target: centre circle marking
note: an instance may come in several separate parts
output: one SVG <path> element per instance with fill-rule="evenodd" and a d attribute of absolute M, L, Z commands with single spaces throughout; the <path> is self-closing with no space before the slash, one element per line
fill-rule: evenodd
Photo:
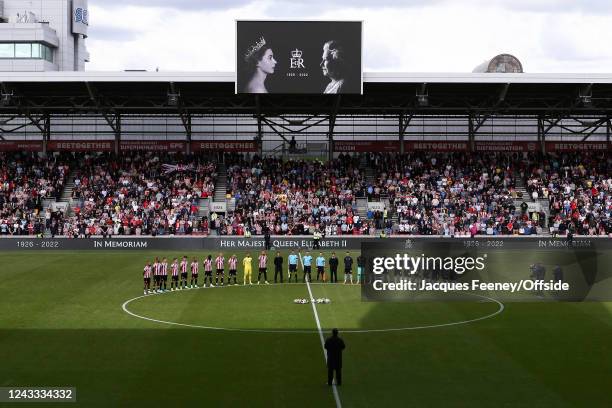
<path fill-rule="evenodd" d="M 266 329 L 252 329 L 230 328 L 190 324 L 156 319 L 137 314 L 129 310 L 127 306 L 132 302 L 137 300 L 154 296 L 183 292 L 181 291 L 148 294 L 135 297 L 126 301 L 122 305 L 122 310 L 129 315 L 136 318 L 152 322 L 176 326 L 222 331 L 261 333 L 282 333 L 309 334 L 320 333 L 316 330 Z M 482 299 L 495 303 L 499 306 L 496 311 L 487 315 L 472 319 L 460 321 L 430 325 L 413 326 L 397 328 L 377 329 L 364 329 L 342 330 L 343 333 L 363 333 L 390 332 L 429 329 L 467 324 L 495 317 L 503 312 L 505 308 L 503 303 L 493 298 L 481 295 L 469 294 Z M 234 287 L 243 287 L 251 285 L 227 285 L 229 286 L 216 287 L 215 289 Z M 328 285 L 324 283 L 311 283 L 311 285 Z M 196 288 L 199 289 L 214 289 L 212 288 Z M 279 284 L 270 284 L 274 286 Z"/>

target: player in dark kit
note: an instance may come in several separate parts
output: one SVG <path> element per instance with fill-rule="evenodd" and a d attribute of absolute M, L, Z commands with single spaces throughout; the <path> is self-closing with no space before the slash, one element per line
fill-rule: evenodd
<path fill-rule="evenodd" d="M 274 278 L 274 282 L 277 283 L 277 274 L 280 278 L 280 283 L 283 283 L 282 269 L 283 263 L 283 258 L 280 253 L 281 252 L 277 252 L 275 259 L 274 257 L 275 273 Z"/>
<path fill-rule="evenodd" d="M 215 284 L 219 286 L 219 280 L 221 281 L 220 285 L 223 286 L 224 284 L 224 270 L 225 258 L 224 258 L 222 253 L 219 253 L 219 254 L 215 260 L 216 265 L 216 269 Z"/>
<path fill-rule="evenodd" d="M 545 277 L 546 270 L 543 264 L 539 263 L 535 263 L 530 266 L 531 273 L 530 278 L 531 278 L 537 281 L 542 281 L 546 278 Z M 543 293 L 541 289 L 540 289 L 535 292 L 536 296 L 541 297 L 543 297 Z"/>
<path fill-rule="evenodd" d="M 234 283 L 235 284 L 237 284 L 237 257 L 234 253 L 229 259 L 228 262 L 229 266 L 229 270 L 228 285 L 231 284 L 231 281 L 233 277 Z"/>
<path fill-rule="evenodd" d="M 352 269 L 353 260 L 348 251 L 347 250 L 344 260 L 344 264 L 345 266 L 344 271 L 345 275 L 344 276 L 344 284 L 346 284 L 348 279 L 350 278 L 350 283 L 353 284 Z"/>
<path fill-rule="evenodd" d="M 364 257 L 360 254 L 357 258 L 357 265 L 358 269 L 357 270 L 358 274 L 357 275 L 357 284 L 363 283 L 363 276 L 365 272 L 365 257 Z"/>
<path fill-rule="evenodd" d="M 143 271 L 144 287 L 144 292 L 145 296 L 146 294 L 151 292 L 150 288 L 151 280 L 151 275 L 152 273 L 151 266 L 150 262 L 147 262 L 145 266 Z"/>
<path fill-rule="evenodd" d="M 199 264 L 198 259 L 194 257 L 192 262 L 191 265 L 191 288 L 198 287 L 198 282 L 197 284 L 198 276 Z"/>
<path fill-rule="evenodd" d="M 182 289 L 187 288 L 188 272 L 188 261 L 186 256 L 184 256 L 180 264 L 181 282 L 180 288 Z"/>

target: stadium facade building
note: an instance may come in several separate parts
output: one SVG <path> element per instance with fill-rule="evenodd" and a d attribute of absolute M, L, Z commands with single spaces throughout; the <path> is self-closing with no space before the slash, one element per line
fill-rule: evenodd
<path fill-rule="evenodd" d="M 86 0 L 5 0 L 0 2 L 0 72 L 38 72 L 61 71 L 84 71 L 85 63 L 89 61 L 89 54 L 85 43 L 89 21 L 89 12 Z"/>

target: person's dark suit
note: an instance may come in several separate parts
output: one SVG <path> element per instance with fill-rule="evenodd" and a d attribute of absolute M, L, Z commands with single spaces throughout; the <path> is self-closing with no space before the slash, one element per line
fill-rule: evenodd
<path fill-rule="evenodd" d="M 330 275 L 330 282 L 334 283 L 337 282 L 337 271 L 339 262 L 338 257 L 334 256 L 329 259 Z"/>
<path fill-rule="evenodd" d="M 342 378 L 342 352 L 345 348 L 345 344 L 342 339 L 338 337 L 337 330 L 334 330 L 334 334 L 326 340 L 324 346 L 327 353 L 328 382 L 328 385 L 332 385 L 333 376 L 334 370 L 336 374 L 336 384 L 341 386 Z"/>
<path fill-rule="evenodd" d="M 265 246 L 265 248 L 268 252 L 271 248 L 271 237 L 268 229 L 266 229 L 264 236 Z"/>
<path fill-rule="evenodd" d="M 275 270 L 274 279 L 275 284 L 277 282 L 277 278 L 279 275 L 280 279 L 280 283 L 283 283 L 282 269 L 283 263 L 283 257 L 281 256 L 276 256 L 274 259 Z"/>

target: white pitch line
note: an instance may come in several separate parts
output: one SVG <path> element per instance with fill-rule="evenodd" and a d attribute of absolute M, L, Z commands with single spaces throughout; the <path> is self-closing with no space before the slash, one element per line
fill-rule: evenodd
<path fill-rule="evenodd" d="M 325 360 L 327 365 L 327 353 L 325 349 L 325 342 L 318 314 L 315 303 L 311 301 L 311 303 L 318 330 L 321 343 Z M 335 383 L 336 382 L 332 383 L 332 388 L 337 408 L 341 408 L 342 406 L 340 399 L 339 393 Z M 309 294 L 311 300 L 314 299 L 311 289 L 309 279 L 306 279 L 306 282 Z"/>
<path fill-rule="evenodd" d="M 130 311 L 127 306 L 134 301 L 155 296 L 166 295 L 173 293 L 178 293 L 184 291 L 173 291 L 175 292 L 153 293 L 146 295 L 142 295 L 127 300 L 121 305 L 124 312 L 136 318 L 162 324 L 211 330 L 258 333 L 280 333 L 303 334 L 310 334 L 319 331 L 311 330 L 286 330 L 280 329 L 274 330 L 252 329 L 228 328 L 199 325 L 160 320 L 136 314 Z M 501 314 L 505 308 L 504 304 L 497 300 L 486 296 L 471 294 L 482 299 L 487 299 L 498 305 L 498 310 L 490 314 L 480 317 L 468 320 L 453 322 L 430 325 L 395 328 L 371 329 L 343 329 L 344 333 L 364 334 L 416 330 L 430 329 L 467 324 L 491 318 Z M 250 285 L 240 285 L 233 285 L 223 286 L 220 288 L 237 287 L 245 287 Z M 283 284 L 273 284 L 261 286 L 263 287 L 284 285 Z M 315 283 L 309 285 L 329 285 L 326 283 Z M 196 288 L 199 289 L 208 289 L 212 290 L 214 288 Z M 295 285 L 303 285 L 303 283 L 299 283 Z"/>
<path fill-rule="evenodd" d="M 163 293 L 155 293 L 146 295 L 142 295 L 128 300 L 123 303 L 122 306 L 123 311 L 129 315 L 140 319 L 156 323 L 185 327 L 221 331 L 240 332 L 263 333 L 283 333 L 310 334 L 315 331 L 309 330 L 274 330 L 252 329 L 229 328 L 210 326 L 197 325 L 156 319 L 136 314 L 128 309 L 128 304 L 134 301 L 155 296 L 168 294 L 176 292 L 167 292 Z M 197 288 L 201 290 L 205 288 Z"/>

